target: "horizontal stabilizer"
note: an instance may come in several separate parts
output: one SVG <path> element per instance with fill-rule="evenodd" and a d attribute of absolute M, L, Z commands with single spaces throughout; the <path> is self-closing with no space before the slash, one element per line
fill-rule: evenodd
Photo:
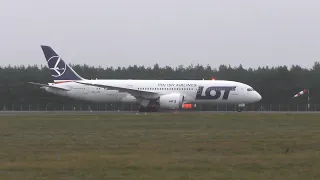
<path fill-rule="evenodd" d="M 63 88 L 61 87 L 53 86 L 45 84 L 38 83 L 32 82 L 27 82 L 30 84 L 36 85 L 42 87 L 47 87 L 57 89 L 66 91 L 70 91 L 70 89 Z"/>

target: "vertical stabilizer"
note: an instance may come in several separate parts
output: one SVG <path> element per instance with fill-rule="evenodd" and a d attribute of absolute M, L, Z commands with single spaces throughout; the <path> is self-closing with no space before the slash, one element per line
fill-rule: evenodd
<path fill-rule="evenodd" d="M 74 81 L 81 80 L 85 80 L 75 72 L 69 65 L 65 63 L 59 55 L 49 46 L 42 45 L 41 47 L 45 56 L 51 75 L 55 83 L 56 82 Z"/>

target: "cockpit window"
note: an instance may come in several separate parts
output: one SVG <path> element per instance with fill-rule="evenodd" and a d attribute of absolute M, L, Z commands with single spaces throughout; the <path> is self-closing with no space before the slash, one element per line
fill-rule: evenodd
<path fill-rule="evenodd" d="M 254 91 L 254 89 L 252 88 L 248 88 L 247 91 Z"/>

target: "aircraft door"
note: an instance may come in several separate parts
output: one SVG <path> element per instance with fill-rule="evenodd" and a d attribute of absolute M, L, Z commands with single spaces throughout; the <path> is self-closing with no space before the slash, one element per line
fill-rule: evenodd
<path fill-rule="evenodd" d="M 86 100 L 87 100 L 89 95 L 90 87 L 91 86 L 85 85 L 83 90 L 84 96 L 83 95 L 85 101 Z"/>
<path fill-rule="evenodd" d="M 244 88 L 240 86 L 237 86 L 235 90 L 235 96 L 236 94 L 238 98 L 244 96 L 245 95 Z"/>
<path fill-rule="evenodd" d="M 247 96 L 247 92 L 244 87 L 240 87 L 239 89 L 241 94 L 239 95 Z"/>

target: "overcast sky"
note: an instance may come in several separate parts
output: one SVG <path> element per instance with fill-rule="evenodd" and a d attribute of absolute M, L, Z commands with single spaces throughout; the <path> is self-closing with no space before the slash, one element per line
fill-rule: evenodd
<path fill-rule="evenodd" d="M 121 66 L 138 65 L 153 66 L 156 62 L 161 66 L 171 66 L 196 64 L 209 65 L 216 68 L 221 64 L 229 64 L 234 67 L 241 64 L 246 68 L 250 67 L 288 65 L 296 64 L 306 67 L 311 67 L 315 61 L 320 61 L 320 0 L 314 0 L 157 0 L 34 0 L 1 0 L 0 5 L 0 66 L 15 65 L 39 64 L 46 65 L 45 59 L 40 48 L 40 44 L 49 45 L 68 63 L 77 64 L 86 64 L 96 66 Z"/>

